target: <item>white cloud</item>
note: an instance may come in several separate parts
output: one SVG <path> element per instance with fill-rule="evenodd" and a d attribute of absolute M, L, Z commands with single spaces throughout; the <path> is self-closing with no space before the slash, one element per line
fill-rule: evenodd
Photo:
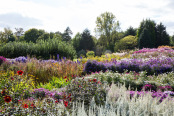
<path fill-rule="evenodd" d="M 167 27 L 167 31 L 171 34 L 173 34 L 173 29 L 170 25 L 174 19 L 174 15 L 172 13 L 174 10 L 172 7 L 166 7 L 172 4 L 171 0 L 115 0 L 62 0 L 24 0 L 4 0 L 0 5 L 0 14 L 15 13 L 21 14 L 24 18 L 25 17 L 36 19 L 41 21 L 43 25 L 33 26 L 28 25 L 28 29 L 33 27 L 43 29 L 47 31 L 59 31 L 63 32 L 68 25 L 73 32 L 74 36 L 78 32 L 82 32 L 86 27 L 91 31 L 92 35 L 95 35 L 94 31 L 96 18 L 102 13 L 107 11 L 111 12 L 115 15 L 117 20 L 121 23 L 121 29 L 126 30 L 130 26 L 137 28 L 142 20 L 148 18 L 154 20 L 158 23 L 161 22 Z M 15 28 L 14 26 L 10 28 Z"/>

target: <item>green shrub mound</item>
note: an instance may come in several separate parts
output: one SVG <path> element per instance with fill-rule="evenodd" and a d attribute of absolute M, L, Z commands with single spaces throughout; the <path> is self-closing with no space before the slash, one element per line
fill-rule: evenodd
<path fill-rule="evenodd" d="M 94 51 L 88 51 L 86 54 L 87 57 L 94 57 L 95 55 Z"/>
<path fill-rule="evenodd" d="M 128 36 L 127 36 L 122 39 L 117 43 L 116 43 L 115 47 L 115 51 L 123 50 L 130 49 L 135 49 L 133 48 L 137 47 L 138 43 L 136 42 L 138 41 L 136 36 L 132 36 L 130 35 Z"/>

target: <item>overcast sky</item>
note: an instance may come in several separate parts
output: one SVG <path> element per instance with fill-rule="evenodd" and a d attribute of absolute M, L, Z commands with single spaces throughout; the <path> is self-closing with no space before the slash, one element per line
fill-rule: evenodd
<path fill-rule="evenodd" d="M 25 31 L 31 28 L 45 29 L 48 32 L 54 32 L 58 31 L 63 32 L 68 25 L 73 32 L 73 36 L 78 32 L 83 32 L 83 30 L 87 28 L 90 30 L 91 34 L 95 36 L 94 29 L 96 26 L 95 22 L 97 17 L 102 13 L 107 12 L 105 11 L 112 12 L 116 17 L 116 18 L 120 23 L 121 30 L 125 31 L 130 25 L 135 28 L 139 28 L 140 22 L 144 19 L 149 18 L 157 23 L 162 22 L 166 26 L 168 34 L 173 35 L 174 33 L 174 0 L 1 0 L 0 5 L 0 30 L 3 30 L 4 27 L 10 27 L 13 31 L 15 27 L 19 28 L 22 27 Z"/>

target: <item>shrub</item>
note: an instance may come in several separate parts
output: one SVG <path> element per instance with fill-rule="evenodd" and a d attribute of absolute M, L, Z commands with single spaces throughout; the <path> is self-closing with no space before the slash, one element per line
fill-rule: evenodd
<path fill-rule="evenodd" d="M 86 55 L 86 54 L 85 50 L 81 49 L 83 50 L 80 50 L 77 54 L 78 57 L 85 57 Z"/>
<path fill-rule="evenodd" d="M 89 108 L 90 102 L 94 96 L 95 102 L 98 105 L 104 105 L 104 101 L 106 100 L 107 88 L 108 87 L 104 84 L 103 84 L 95 78 L 88 78 L 90 79 L 83 77 L 85 78 L 75 78 L 75 79 L 71 81 L 71 85 L 70 83 L 66 88 L 64 92 L 64 98 L 63 100 L 69 101 L 68 107 L 72 107 L 72 102 L 83 102 L 84 100 L 84 105 Z"/>
<path fill-rule="evenodd" d="M 130 49 L 128 50 L 133 49 L 136 47 L 137 47 L 138 43 L 137 45 L 137 40 L 138 40 L 136 36 L 132 36 L 130 35 L 128 36 L 127 36 L 123 38 L 117 43 L 115 45 L 115 51 L 123 50 Z"/>
<path fill-rule="evenodd" d="M 94 51 L 88 51 L 86 54 L 87 57 L 94 57 L 95 55 Z"/>

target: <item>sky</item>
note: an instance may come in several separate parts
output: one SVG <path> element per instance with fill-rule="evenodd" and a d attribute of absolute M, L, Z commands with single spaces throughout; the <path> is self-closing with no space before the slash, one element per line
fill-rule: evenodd
<path fill-rule="evenodd" d="M 139 28 L 140 22 L 144 19 L 149 19 L 154 20 L 158 25 L 161 21 L 165 27 L 166 26 L 167 31 L 170 35 L 174 35 L 174 14 L 173 16 L 174 8 L 174 0 L 1 0 L 0 5 L 0 30 L 2 31 L 4 27 L 10 27 L 14 32 L 16 28 L 23 28 L 25 31 L 31 28 L 43 29 L 48 32 L 54 32 L 58 31 L 63 32 L 69 26 L 73 33 L 73 37 L 78 32 L 82 33 L 86 28 L 89 29 L 92 35 L 95 36 L 94 30 L 96 26 L 96 20 L 98 16 L 107 11 L 112 13 L 116 16 L 116 21 L 119 21 L 121 30 L 124 31 L 131 26 L 135 28 Z"/>

